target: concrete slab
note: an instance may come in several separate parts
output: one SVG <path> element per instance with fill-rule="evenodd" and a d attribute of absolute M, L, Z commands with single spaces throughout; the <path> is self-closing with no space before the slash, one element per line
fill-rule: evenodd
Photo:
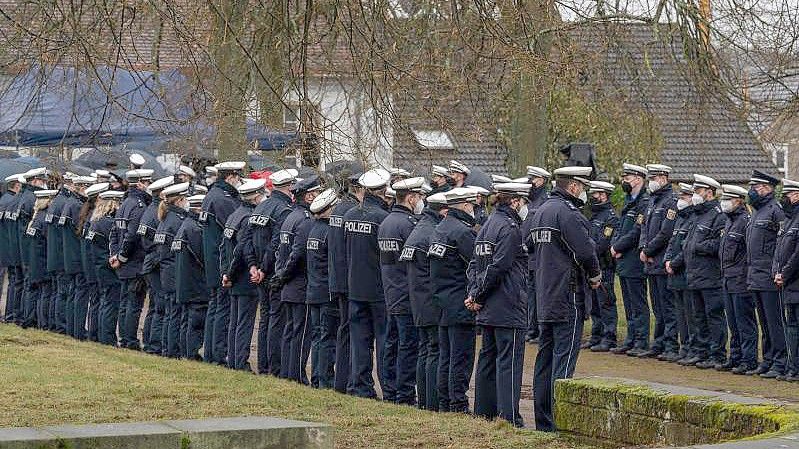
<path fill-rule="evenodd" d="M 5 449 L 27 449 L 33 447 L 37 447 L 47 448 L 49 444 L 53 443 L 55 439 L 54 435 L 39 429 L 27 427 L 23 428 L 11 428 L 0 431 L 0 448 Z"/>
<path fill-rule="evenodd" d="M 793 434 L 779 437 L 757 440 L 752 440 L 724 443 L 712 445 L 706 445 L 690 446 L 676 449 L 799 449 L 799 434 Z"/>
<path fill-rule="evenodd" d="M 158 422 L 143 422 L 139 423 L 123 423 L 80 425 L 66 425 L 45 427 L 41 429 L 53 435 L 71 449 L 92 449 L 106 447 L 106 448 L 123 449 L 180 448 L 182 433 L 178 430 Z"/>
<path fill-rule="evenodd" d="M 327 449 L 333 447 L 333 428 L 327 425 L 265 417 L 243 417 L 239 418 L 217 418 L 202 420 L 189 420 L 167 421 L 164 424 L 183 432 L 184 443 L 188 442 L 192 449 L 276 449 L 289 447 L 300 449 Z"/>

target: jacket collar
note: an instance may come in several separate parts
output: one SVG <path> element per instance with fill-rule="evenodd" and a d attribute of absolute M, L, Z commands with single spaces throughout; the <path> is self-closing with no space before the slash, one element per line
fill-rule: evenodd
<path fill-rule="evenodd" d="M 463 211 L 451 207 L 448 211 L 448 216 L 450 216 L 457 220 L 464 222 L 467 226 L 472 227 L 476 224 L 476 219 L 470 215 Z"/>
<path fill-rule="evenodd" d="M 369 206 L 378 207 L 388 211 L 388 203 L 383 199 L 377 196 L 367 192 L 364 197 L 363 206 Z"/>
<path fill-rule="evenodd" d="M 507 205 L 501 205 L 496 208 L 496 213 L 502 214 L 514 220 L 519 225 L 522 221 L 520 217 L 516 211 Z"/>

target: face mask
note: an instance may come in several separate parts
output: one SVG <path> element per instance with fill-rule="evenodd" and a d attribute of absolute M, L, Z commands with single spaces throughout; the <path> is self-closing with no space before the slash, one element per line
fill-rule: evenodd
<path fill-rule="evenodd" d="M 724 213 L 728 213 L 732 212 L 736 209 L 733 204 L 732 200 L 721 200 L 720 202 L 720 206 L 722 210 Z"/>
<path fill-rule="evenodd" d="M 584 204 L 586 203 L 588 199 L 587 197 L 587 193 L 584 191 L 582 191 L 578 197 L 583 203 Z"/>
<path fill-rule="evenodd" d="M 653 193 L 659 190 L 662 186 L 659 182 L 655 180 L 651 180 L 648 184 L 648 189 L 650 193 Z"/>
<path fill-rule="evenodd" d="M 705 202 L 705 199 L 700 195 L 696 193 L 693 193 L 691 201 L 694 206 L 699 205 Z"/>
<path fill-rule="evenodd" d="M 626 194 L 630 194 L 631 193 L 633 189 L 631 183 L 627 182 L 628 181 L 623 181 L 621 185 L 622 189 Z"/>
<path fill-rule="evenodd" d="M 180 205 L 180 206 L 183 210 L 188 212 L 190 208 L 188 202 L 185 202 Z"/>
<path fill-rule="evenodd" d="M 527 218 L 529 211 L 529 210 L 527 206 L 528 205 L 522 204 L 520 208 L 517 212 L 522 221 L 523 221 Z"/>
<path fill-rule="evenodd" d="M 755 189 L 751 188 L 753 189 L 749 189 L 748 194 L 748 199 L 750 204 L 755 204 L 760 198 L 760 196 Z"/>
<path fill-rule="evenodd" d="M 424 201 L 420 199 L 417 202 L 413 209 L 413 214 L 417 215 L 421 214 L 424 208 Z"/>
<path fill-rule="evenodd" d="M 680 198 L 677 202 L 677 206 L 678 210 L 682 210 L 686 208 L 691 205 L 691 201 L 688 201 Z"/>

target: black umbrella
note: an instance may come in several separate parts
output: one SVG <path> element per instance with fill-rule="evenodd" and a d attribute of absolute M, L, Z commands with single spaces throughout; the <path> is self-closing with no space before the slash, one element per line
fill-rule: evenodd
<path fill-rule="evenodd" d="M 20 174 L 28 171 L 38 166 L 25 161 L 21 161 L 13 159 L 8 160 L 3 160 L 0 164 L 0 181 L 4 180 L 7 177 L 16 174 Z"/>
<path fill-rule="evenodd" d="M 109 148 L 92 148 L 74 160 L 73 164 L 77 166 L 88 168 L 92 170 L 101 169 L 108 169 L 122 171 L 126 171 L 130 165 L 129 156 L 135 152 L 141 155 L 145 160 L 143 168 L 155 170 L 154 176 L 159 177 L 168 175 L 155 158 L 155 156 L 145 151 L 129 151 L 125 148 L 121 147 L 111 147 Z"/>
<path fill-rule="evenodd" d="M 491 176 L 482 170 L 478 168 L 470 168 L 470 172 L 465 181 L 465 185 L 481 187 L 485 189 L 490 191 L 492 190 L 493 182 Z"/>

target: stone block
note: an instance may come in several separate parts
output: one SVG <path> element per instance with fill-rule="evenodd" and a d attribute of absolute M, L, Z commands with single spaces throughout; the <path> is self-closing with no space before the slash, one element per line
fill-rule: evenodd
<path fill-rule="evenodd" d="M 28 427 L 23 428 L 11 428 L 0 431 L 0 449 L 19 449 L 40 448 L 44 449 L 55 448 L 56 437 L 52 434 L 41 430 Z"/>
<path fill-rule="evenodd" d="M 148 449 L 157 448 L 162 449 L 181 448 L 181 432 L 164 424 L 156 422 L 146 422 L 144 423 L 123 423 L 80 425 L 68 425 L 44 427 L 42 430 L 55 436 L 59 445 L 59 449 L 100 449 L 104 448 L 123 449 Z"/>
<path fill-rule="evenodd" d="M 260 417 L 242 417 L 240 418 L 217 418 L 201 420 L 187 420 L 165 421 L 165 425 L 182 432 L 182 448 L 195 449 L 274 449 L 285 448 L 308 449 L 329 449 L 333 447 L 333 428 L 323 424 L 318 424 L 274 418 Z"/>

